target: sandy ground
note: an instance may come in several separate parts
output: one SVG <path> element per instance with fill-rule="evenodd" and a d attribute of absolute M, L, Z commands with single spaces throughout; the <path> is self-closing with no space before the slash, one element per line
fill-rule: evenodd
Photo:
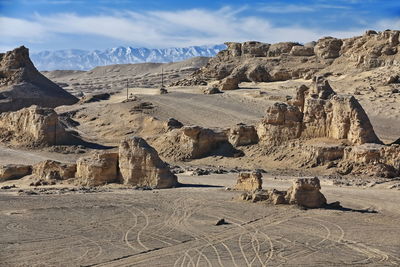
<path fill-rule="evenodd" d="M 399 180 L 367 187 L 369 177 L 357 177 L 365 182 L 363 187 L 340 187 L 332 184 L 332 180 L 323 180 L 323 191 L 329 202 L 340 201 L 345 210 L 305 210 L 292 206 L 274 206 L 261 203 L 242 202 L 235 200 L 239 193 L 224 189 L 234 184 L 236 178 L 234 174 L 203 176 L 179 176 L 180 182 L 186 185 L 176 189 L 144 191 L 107 187 L 95 193 L 73 192 L 47 189 L 38 195 L 17 194 L 19 189 L 29 183 L 22 180 L 15 182 L 18 188 L 0 191 L 0 266 L 280 266 L 340 266 L 347 265 L 400 266 L 400 195 L 398 189 L 388 189 Z M 214 95 L 204 95 L 201 87 L 182 87 L 168 88 L 169 94 L 159 95 L 157 88 L 128 88 L 137 100 L 124 103 L 126 93 L 122 81 L 131 72 L 113 69 L 104 79 L 102 69 L 97 73 L 54 73 L 54 81 L 68 83 L 70 92 L 115 92 L 109 100 L 57 108 L 58 113 L 67 113 L 79 124 L 72 129 L 77 132 L 87 141 L 113 146 L 126 136 L 137 135 L 150 139 L 165 132 L 165 121 L 172 116 L 187 125 L 226 128 L 239 123 L 255 124 L 261 120 L 267 107 L 294 95 L 296 86 L 311 83 L 304 80 L 267 83 L 241 83 L 241 89 Z M 329 78 L 336 93 L 354 94 L 366 111 L 379 137 L 389 144 L 400 137 L 400 95 L 391 92 L 395 85 L 382 85 L 382 69 L 354 75 L 345 75 Z M 269 174 L 264 181 L 265 188 L 286 189 L 291 183 L 281 175 L 299 176 L 328 174 L 325 167 L 301 169 L 284 161 L 276 162 L 265 156 L 256 145 L 243 148 L 245 157 L 231 158 L 214 155 L 203 159 L 175 163 L 179 165 L 219 166 L 247 168 L 265 168 Z M 40 149 L 30 150 L 0 146 L 0 164 L 33 164 L 46 159 L 73 162 L 82 155 L 62 150 Z M 158 84 L 159 70 L 138 77 L 138 82 Z M 214 224 L 223 217 L 229 224 L 218 226 Z M 15 183 L 8 180 L 2 185 Z M 125 76 L 117 76 L 122 71 Z"/>
<path fill-rule="evenodd" d="M 0 258 L 3 266 L 279 266 L 341 266 L 345 265 L 396 266 L 400 265 L 400 194 L 396 191 L 378 188 L 363 189 L 354 187 L 341 188 L 323 182 L 323 191 L 329 202 L 340 200 L 346 210 L 303 210 L 293 206 L 274 206 L 263 203 L 244 202 L 235 200 L 240 192 L 226 191 L 224 187 L 233 185 L 236 176 L 230 174 L 197 177 L 185 176 L 178 177 L 185 187 L 165 190 L 142 191 L 127 189 L 111 189 L 107 192 L 82 194 L 78 193 L 47 195 L 18 196 L 13 192 L 0 192 Z M 288 188 L 289 180 L 275 180 L 268 176 L 264 180 L 264 188 Z M 222 217 L 228 223 L 220 226 L 214 225 Z"/>

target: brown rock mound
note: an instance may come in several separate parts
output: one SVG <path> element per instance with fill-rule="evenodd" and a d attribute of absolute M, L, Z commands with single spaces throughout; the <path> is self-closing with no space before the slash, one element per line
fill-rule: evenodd
<path fill-rule="evenodd" d="M 77 165 L 75 164 L 67 164 L 51 160 L 45 160 L 34 165 L 33 168 L 33 175 L 34 175 L 39 178 L 45 180 L 64 180 L 72 178 L 74 178 L 77 169 Z"/>
<path fill-rule="evenodd" d="M 18 179 L 23 177 L 32 173 L 32 167 L 29 165 L 11 164 L 7 164 L 9 165 L 4 165 L 0 166 L 0 182 L 13 179 Z"/>
<path fill-rule="evenodd" d="M 29 50 L 23 46 L 8 52 L 0 54 L 0 112 L 13 111 L 33 105 L 40 105 L 40 106 L 53 108 L 62 105 L 70 105 L 75 103 L 79 100 L 67 92 L 41 74 L 34 66 L 29 57 Z"/>
<path fill-rule="evenodd" d="M 60 124 L 57 113 L 53 110 L 49 108 L 43 108 L 36 106 L 32 106 L 28 108 L 25 108 L 15 112 L 5 112 L 0 114 L 0 141 L 11 143 L 21 146 L 46 146 L 76 143 L 78 139 L 69 134 L 65 131 L 64 126 Z"/>
<path fill-rule="evenodd" d="M 157 140 L 153 144 L 162 156 L 180 160 L 201 158 L 207 156 L 224 144 L 229 144 L 227 134 L 222 131 L 216 131 L 198 126 L 185 126 L 180 129 L 173 130 L 162 136 Z"/>
<path fill-rule="evenodd" d="M 177 177 L 173 174 L 171 172 L 167 164 L 160 159 L 156 150 L 152 147 L 143 139 L 139 137 L 132 137 L 124 140 L 120 143 L 119 150 L 119 168 L 122 180 L 124 184 L 127 184 L 141 186 L 147 186 L 157 188 L 169 188 L 175 186 L 177 183 Z"/>
<path fill-rule="evenodd" d="M 236 185 L 234 187 L 235 190 L 253 191 L 262 189 L 262 174 L 259 172 L 254 172 L 250 173 L 239 173 L 239 174 Z"/>
<path fill-rule="evenodd" d="M 79 158 L 77 161 L 77 168 L 76 177 L 79 183 L 83 185 L 90 186 L 97 186 L 118 181 L 118 153 L 114 152 L 95 152 L 90 155 L 85 157 Z"/>
<path fill-rule="evenodd" d="M 311 208 L 317 208 L 325 206 L 327 203 L 325 196 L 320 192 L 321 187 L 319 179 L 316 177 L 311 178 L 301 178 L 294 181 L 292 187 L 288 189 L 286 196 L 286 201 L 290 204 L 296 204 L 304 207 Z"/>

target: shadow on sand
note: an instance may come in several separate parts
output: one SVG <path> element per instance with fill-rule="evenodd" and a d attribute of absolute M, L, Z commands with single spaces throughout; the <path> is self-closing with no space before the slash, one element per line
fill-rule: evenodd
<path fill-rule="evenodd" d="M 180 183 L 175 187 L 178 188 L 184 187 L 191 188 L 223 188 L 224 186 L 215 185 L 201 184 L 184 184 Z"/>
<path fill-rule="evenodd" d="M 356 209 L 348 208 L 341 206 L 339 202 L 328 203 L 325 207 L 323 207 L 324 209 L 333 210 L 348 212 L 366 213 L 371 213 L 369 214 L 378 213 L 376 210 L 368 209 Z"/>

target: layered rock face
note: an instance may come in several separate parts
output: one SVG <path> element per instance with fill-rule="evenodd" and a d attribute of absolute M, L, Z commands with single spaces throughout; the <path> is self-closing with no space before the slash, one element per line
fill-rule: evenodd
<path fill-rule="evenodd" d="M 169 188 L 177 185 L 177 177 L 173 174 L 171 172 L 167 164 L 160 159 L 156 150 L 147 143 L 144 139 L 137 137 L 131 137 L 133 138 L 128 138 L 122 141 L 119 147 L 119 168 L 123 184 L 127 184 L 141 186 L 147 186 L 157 188 Z"/>
<path fill-rule="evenodd" d="M 57 113 L 53 110 L 49 108 L 43 108 L 36 106 L 30 106 L 32 107 L 22 109 L 15 112 L 4 112 L 0 114 L 0 127 L 1 131 L 0 136 L 0 140 L 9 142 L 14 142 L 20 146 L 44 146 L 66 144 L 77 142 L 77 139 L 66 132 L 63 126 L 59 122 Z"/>
<path fill-rule="evenodd" d="M 296 98 L 290 101 L 291 104 L 281 103 L 275 103 L 275 105 L 267 109 L 265 117 L 257 129 L 260 140 L 273 145 L 279 144 L 286 141 L 294 139 L 303 138 L 309 139 L 322 137 L 336 139 L 345 139 L 351 144 L 376 143 L 381 143 L 375 133 L 367 115 L 359 103 L 353 96 L 341 95 L 336 95 L 326 79 L 316 79 L 311 89 L 301 86 L 297 92 Z"/>
<path fill-rule="evenodd" d="M 78 99 L 67 92 L 41 74 L 34 66 L 29 57 L 29 50 L 23 46 L 8 52 L 0 54 L 0 112 L 13 111 L 33 105 L 40 105 L 40 106 L 53 108 L 62 105 L 68 105 L 76 103 Z"/>
<path fill-rule="evenodd" d="M 84 157 L 77 160 L 77 168 L 76 177 L 79 181 L 79 183 L 88 186 L 94 186 L 103 185 L 109 183 L 117 182 L 119 177 L 118 174 L 118 153 L 112 152 L 96 152 L 88 156 Z"/>
<path fill-rule="evenodd" d="M 252 191 L 258 190 L 262 189 L 262 174 L 259 172 L 253 172 L 251 173 L 239 173 L 239 174 L 236 185 L 234 187 L 235 190 Z"/>
<path fill-rule="evenodd" d="M 381 32 L 369 31 L 362 36 L 345 39 L 339 39 L 331 37 L 325 37 L 313 42 L 303 45 L 297 43 L 285 42 L 274 44 L 268 44 L 254 41 L 241 43 L 226 42 L 227 49 L 221 51 L 209 61 L 207 65 L 184 80 L 178 81 L 173 85 L 194 85 L 214 80 L 232 79 L 236 78 L 239 82 L 261 82 L 278 81 L 301 78 L 310 78 L 315 74 L 331 66 L 342 66 L 348 69 L 369 69 L 383 66 L 400 64 L 399 43 L 399 31 L 388 31 Z M 229 88 L 239 88 L 235 86 Z"/>
<path fill-rule="evenodd" d="M 7 164 L 9 165 L 4 165 L 0 166 L 0 182 L 13 179 L 18 179 L 23 177 L 32 173 L 32 167 L 28 165 L 14 164 Z"/>
<path fill-rule="evenodd" d="M 391 178 L 400 176 L 400 145 L 395 144 L 388 146 L 377 144 L 363 144 L 363 145 L 351 147 L 347 147 L 344 151 L 343 161 L 340 165 L 340 172 L 344 174 L 350 173 L 364 175 L 377 176 Z"/>

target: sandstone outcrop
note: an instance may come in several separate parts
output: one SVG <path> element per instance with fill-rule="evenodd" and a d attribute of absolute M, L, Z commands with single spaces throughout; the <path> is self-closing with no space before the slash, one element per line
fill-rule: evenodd
<path fill-rule="evenodd" d="M 258 142 L 258 137 L 257 132 L 254 126 L 242 124 L 237 124 L 237 125 L 229 129 L 229 142 L 234 146 L 242 146 L 254 144 Z"/>
<path fill-rule="evenodd" d="M 119 166 L 122 182 L 125 184 L 158 188 L 169 188 L 177 185 L 177 177 L 173 174 L 171 172 L 167 164 L 160 159 L 156 150 L 152 147 L 143 139 L 139 137 L 133 137 L 131 138 L 127 138 L 120 143 L 119 150 Z"/>
<path fill-rule="evenodd" d="M 327 203 L 325 196 L 320 192 L 321 187 L 319 179 L 316 177 L 311 178 L 300 178 L 294 181 L 292 186 L 288 190 L 286 194 L 286 201 L 290 204 L 296 204 L 304 207 L 311 208 L 317 208 L 325 206 Z"/>
<path fill-rule="evenodd" d="M 253 41 L 241 43 L 228 42 L 226 49 L 219 52 L 215 57 L 211 58 L 207 65 L 194 73 L 189 77 L 175 83 L 175 85 L 198 85 L 200 81 L 204 82 L 216 80 L 220 81 L 228 77 L 238 79 L 238 84 L 242 82 L 257 82 L 280 81 L 301 78 L 310 78 L 323 70 L 334 69 L 363 70 L 386 66 L 397 65 L 400 60 L 399 45 L 399 31 L 391 30 L 376 33 L 368 32 L 362 36 L 343 39 L 328 37 L 322 38 L 316 42 L 311 42 L 303 45 L 291 42 L 285 42 L 274 44 L 270 44 Z"/>
<path fill-rule="evenodd" d="M 40 179 L 47 180 L 66 180 L 75 177 L 77 166 L 76 164 L 71 164 L 63 163 L 51 160 L 46 160 L 33 165 L 33 170 L 32 174 L 38 178 Z"/>
<path fill-rule="evenodd" d="M 259 137 L 262 141 L 272 145 L 276 145 L 280 144 L 284 141 L 299 138 L 301 135 L 303 114 L 298 107 L 289 105 L 285 103 L 278 102 L 273 105 L 266 110 L 266 114 L 264 118 L 258 126 L 257 131 Z"/>
<path fill-rule="evenodd" d="M 175 129 L 157 139 L 153 144 L 162 156 L 172 158 L 176 160 L 195 159 L 209 156 L 214 151 L 224 145 L 229 145 L 227 134 L 223 131 L 218 131 L 198 126 L 185 126 L 180 129 Z"/>
<path fill-rule="evenodd" d="M 317 208 L 326 207 L 327 203 L 325 196 L 320 192 L 321 187 L 319 179 L 316 177 L 311 178 L 299 178 L 294 180 L 292 186 L 288 190 L 284 191 L 274 189 L 270 190 L 263 190 L 259 188 L 241 194 L 239 198 L 241 200 L 251 201 L 254 202 L 265 201 L 274 204 L 274 205 L 285 204 L 297 205 L 308 208 Z"/>
<path fill-rule="evenodd" d="M 4 165 L 0 166 L 0 182 L 8 180 L 17 179 L 18 179 L 31 174 L 32 172 L 32 168 L 30 165 L 12 164 L 6 164 L 8 165 Z"/>
<path fill-rule="evenodd" d="M 255 172 L 247 173 L 241 172 L 243 173 L 239 173 L 237 181 L 235 186 L 234 187 L 235 190 L 252 191 L 258 190 L 262 189 L 262 174 L 259 172 Z"/>
<path fill-rule="evenodd" d="M 34 66 L 29 57 L 29 53 L 28 49 L 22 46 L 6 53 L 0 53 L 0 112 L 13 111 L 33 105 L 40 105 L 40 106 L 53 108 L 62 105 L 68 105 L 76 103 L 78 99 L 67 92 L 41 74 Z"/>
<path fill-rule="evenodd" d="M 289 140 L 301 138 L 305 139 L 320 138 L 345 139 L 351 144 L 376 143 L 381 143 L 375 133 L 367 115 L 359 103 L 353 96 L 343 95 L 337 95 L 330 86 L 327 80 L 321 78 L 317 78 L 310 90 L 303 86 L 299 87 L 296 98 L 289 102 L 293 104 L 277 103 L 267 109 L 265 118 L 257 127 L 258 134 L 260 139 L 269 144 L 279 144 Z"/>
<path fill-rule="evenodd" d="M 114 152 L 95 152 L 90 155 L 77 159 L 77 168 L 76 177 L 79 183 L 83 185 L 90 186 L 96 186 L 103 185 L 109 183 L 117 182 L 119 178 L 118 169 L 118 153 Z"/>
<path fill-rule="evenodd" d="M 364 144 L 359 146 L 347 147 L 344 152 L 343 162 L 340 163 L 339 168 L 339 173 L 346 174 L 352 173 L 353 174 L 374 176 L 392 178 L 400 176 L 400 145 L 395 144 L 388 146 L 377 144 Z"/>
<path fill-rule="evenodd" d="M 0 140 L 3 141 L 21 146 L 48 146 L 55 145 L 70 144 L 78 142 L 78 139 L 66 132 L 64 126 L 59 122 L 57 113 L 52 108 L 44 108 L 36 106 L 30 106 L 32 107 L 22 109 L 15 112 L 4 112 L 0 114 Z"/>

